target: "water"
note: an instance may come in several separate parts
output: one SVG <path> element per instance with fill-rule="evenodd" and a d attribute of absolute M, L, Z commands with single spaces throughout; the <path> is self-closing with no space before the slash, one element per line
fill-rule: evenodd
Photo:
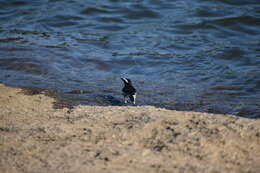
<path fill-rule="evenodd" d="M 128 77 L 132 80 L 138 91 L 137 105 L 152 105 L 172 109 L 205 112 L 226 113 L 249 117 L 260 117 L 260 4 L 258 0 L 212 0 L 208 1 L 198 0 L 88 0 L 0 0 L 0 82 L 11 85 L 37 87 L 51 89 L 63 94 L 77 104 L 100 105 L 119 105 L 122 98 L 121 94 L 122 82 L 119 77 Z"/>

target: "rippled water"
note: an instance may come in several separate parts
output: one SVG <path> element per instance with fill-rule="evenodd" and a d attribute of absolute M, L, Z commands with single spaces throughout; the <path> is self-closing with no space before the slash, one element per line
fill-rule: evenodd
<path fill-rule="evenodd" d="M 138 91 L 137 104 L 142 105 L 153 105 L 173 109 L 220 113 L 230 113 L 242 116 L 253 117 L 260 117 L 260 5 L 259 0 L 211 0 L 207 1 L 199 0 L 80 0 L 0 0 L 0 82 L 7 84 L 21 86 L 30 86 L 51 89 L 63 94 L 79 104 L 102 105 L 119 105 L 122 98 L 121 94 L 122 82 L 119 77 L 128 77 L 132 80 Z"/>

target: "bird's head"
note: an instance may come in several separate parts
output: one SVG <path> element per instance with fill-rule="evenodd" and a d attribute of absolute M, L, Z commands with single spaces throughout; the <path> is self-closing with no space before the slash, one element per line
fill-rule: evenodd
<path fill-rule="evenodd" d="M 121 78 L 121 79 L 124 83 L 126 85 L 132 85 L 132 83 L 130 79 L 126 78 Z"/>

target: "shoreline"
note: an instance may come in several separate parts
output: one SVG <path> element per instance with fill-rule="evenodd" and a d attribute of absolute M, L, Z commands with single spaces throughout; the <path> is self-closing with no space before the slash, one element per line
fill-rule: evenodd
<path fill-rule="evenodd" d="M 79 105 L 72 108 L 70 104 L 65 101 L 59 101 L 57 96 L 51 97 L 53 93 L 49 93 L 44 90 L 27 90 L 17 87 L 11 87 L 0 84 L 0 154 L 0 166 L 1 172 L 86 172 L 167 172 L 217 172 L 225 173 L 232 172 L 240 173 L 249 172 L 255 173 L 260 172 L 260 119 L 251 119 L 230 115 L 175 111 L 149 106 L 85 106 Z"/>

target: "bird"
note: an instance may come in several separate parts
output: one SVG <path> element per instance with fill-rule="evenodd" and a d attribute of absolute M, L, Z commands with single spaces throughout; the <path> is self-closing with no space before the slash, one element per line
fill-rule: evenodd
<path fill-rule="evenodd" d="M 131 80 L 127 78 L 122 78 L 120 79 L 124 82 L 124 86 L 122 90 L 124 98 L 124 102 L 125 104 L 129 102 L 130 103 L 135 105 L 136 101 L 136 90 L 133 86 Z"/>

